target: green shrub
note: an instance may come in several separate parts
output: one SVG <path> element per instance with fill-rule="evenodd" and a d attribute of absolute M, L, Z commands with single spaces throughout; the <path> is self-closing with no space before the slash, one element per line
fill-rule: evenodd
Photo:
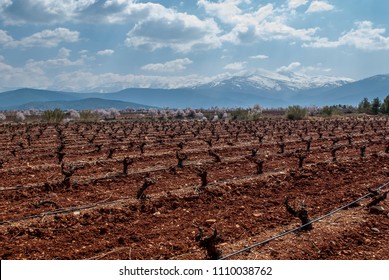
<path fill-rule="evenodd" d="M 341 106 L 324 106 L 320 111 L 320 115 L 322 116 L 329 117 L 335 115 L 341 115 L 343 114 Z"/>
<path fill-rule="evenodd" d="M 246 109 L 241 108 L 237 108 L 229 112 L 232 120 L 257 120 L 261 118 L 262 116 L 262 109 L 259 105 L 255 105 L 254 107 Z"/>
<path fill-rule="evenodd" d="M 374 98 L 372 102 L 371 103 L 371 112 L 369 112 L 373 115 L 377 115 L 379 114 L 381 105 L 382 105 L 380 99 L 378 98 Z"/>
<path fill-rule="evenodd" d="M 88 121 L 92 122 L 100 120 L 99 114 L 96 112 L 88 110 L 84 110 L 84 111 L 79 112 L 80 116 L 79 120 L 82 121 Z"/>
<path fill-rule="evenodd" d="M 368 99 L 369 98 L 364 98 L 358 105 L 358 112 L 361 113 L 369 114 L 371 111 L 371 104 Z"/>
<path fill-rule="evenodd" d="M 42 113 L 42 119 L 47 122 L 51 122 L 56 123 L 62 122 L 66 116 L 66 113 L 63 111 L 57 108 L 58 109 L 51 110 L 47 110 Z"/>
<path fill-rule="evenodd" d="M 286 113 L 286 116 L 288 120 L 301 120 L 305 118 L 307 114 L 307 109 L 297 105 L 293 105 L 295 106 L 289 106 Z"/>
<path fill-rule="evenodd" d="M 326 106 L 324 106 L 320 111 L 320 115 L 325 116 L 332 116 L 333 112 L 332 107 Z"/>
<path fill-rule="evenodd" d="M 384 100 L 381 105 L 380 111 L 382 112 L 380 113 L 387 114 L 389 115 L 389 94 Z"/>
<path fill-rule="evenodd" d="M 246 120 L 248 117 L 248 110 L 246 109 L 240 108 L 236 108 L 230 112 L 231 119 L 234 120 Z"/>

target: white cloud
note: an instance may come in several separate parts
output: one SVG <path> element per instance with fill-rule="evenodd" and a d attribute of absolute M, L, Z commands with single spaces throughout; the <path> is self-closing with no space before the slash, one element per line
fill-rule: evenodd
<path fill-rule="evenodd" d="M 310 5 L 306 12 L 307 13 L 312 13 L 326 11 L 330 11 L 334 9 L 335 7 L 327 2 L 323 1 L 313 1 Z"/>
<path fill-rule="evenodd" d="M 143 70 L 161 72 L 175 72 L 185 70 L 187 65 L 191 64 L 194 62 L 193 61 L 187 58 L 183 58 L 185 59 L 178 59 L 170 61 L 164 63 L 150 64 L 144 65 L 141 69 Z"/>
<path fill-rule="evenodd" d="M 18 40 L 9 41 L 9 42 L 5 44 L 8 47 L 14 48 L 15 47 L 44 47 L 48 48 L 57 47 L 60 43 L 65 42 L 71 42 L 71 43 L 79 41 L 79 31 L 72 31 L 66 28 L 57 28 L 53 30 L 47 29 L 24 38 L 18 41 Z"/>
<path fill-rule="evenodd" d="M 61 48 L 58 52 L 57 57 L 51 59 L 45 60 L 37 60 L 29 59 L 26 63 L 24 69 L 34 70 L 34 72 L 38 72 L 49 77 L 49 73 L 46 72 L 49 68 L 51 72 L 52 69 L 60 69 L 61 71 L 66 67 L 71 67 L 80 66 L 84 65 L 85 61 L 82 57 L 78 59 L 74 60 L 70 59 L 71 50 L 65 48 Z"/>
<path fill-rule="evenodd" d="M 128 6 L 125 2 L 131 3 L 133 1 L 112 0 L 108 1 L 86 0 L 69 0 L 65 1 L 45 0 L 6 0 L 6 4 L 0 4 L 0 16 L 6 24 L 10 24 L 17 25 L 33 23 L 33 24 L 52 23 L 62 23 L 68 21 L 92 21 L 92 17 L 94 16 L 94 22 L 104 20 L 108 21 L 113 18 L 121 17 L 125 11 L 125 7 Z"/>
<path fill-rule="evenodd" d="M 224 23 L 234 25 L 240 24 L 243 25 L 254 25 L 262 21 L 268 17 L 274 14 L 274 6 L 270 3 L 258 8 L 257 10 L 248 13 L 244 13 L 238 6 L 247 1 L 235 0 L 229 0 L 222 2 L 211 2 L 207 0 L 199 0 L 197 5 L 204 8 L 207 14 L 211 15 L 217 18 Z"/>
<path fill-rule="evenodd" d="M 250 56 L 250 59 L 256 59 L 263 60 L 269 58 L 267 55 L 256 55 L 254 56 Z"/>
<path fill-rule="evenodd" d="M 70 56 L 71 50 L 66 48 L 62 48 L 60 49 L 59 49 L 58 53 L 58 57 L 61 58 L 68 58 Z"/>
<path fill-rule="evenodd" d="M 240 21 L 241 20 L 242 10 L 237 6 L 246 1 L 236 0 L 228 0 L 221 2 L 221 1 L 216 3 L 205 0 L 198 0 L 197 5 L 204 8 L 207 13 L 218 18 L 223 22 L 228 23 L 232 23 L 230 22 L 236 23 Z"/>
<path fill-rule="evenodd" d="M 97 55 L 104 56 L 111 56 L 114 52 L 114 50 L 110 49 L 106 49 L 104 50 L 99 51 L 98 50 Z"/>
<path fill-rule="evenodd" d="M 4 1 L 0 7 L 0 18 L 6 24 L 57 24 L 66 22 L 79 23 L 110 24 L 125 24 L 130 26 L 125 42 L 128 47 L 152 51 L 162 48 L 170 48 L 177 52 L 184 53 L 197 50 L 206 50 L 220 48 L 226 42 L 237 44 L 246 43 L 252 43 L 259 40 L 283 40 L 292 38 L 310 42 L 317 28 L 295 28 L 287 24 L 293 11 L 287 10 L 284 5 L 277 8 L 271 3 L 260 5 L 250 0 L 229 0 L 214 2 L 206 0 L 198 0 L 197 5 L 205 10 L 211 18 L 200 18 L 192 14 L 182 13 L 172 8 L 168 8 L 158 3 L 129 0 L 70 0 L 64 1 L 42 0 L 7 0 L 6 5 Z M 289 0 L 287 5 L 291 8 L 296 8 L 306 4 L 307 0 Z M 14 44 L 27 46 L 36 45 L 36 37 Z M 48 39 L 44 46 L 57 45 Z M 222 29 L 215 21 L 219 21 L 225 24 Z M 249 4 L 257 7 L 249 8 Z"/>
<path fill-rule="evenodd" d="M 104 24 L 126 24 L 136 22 L 148 17 L 153 14 L 159 14 L 165 7 L 160 4 L 150 2 L 144 3 L 140 3 L 136 0 L 68 0 L 64 1 L 48 0 L 2 0 L 0 3 L 0 17 L 7 25 L 38 24 L 57 24 L 66 22 Z M 1 2 L 8 1 L 5 4 Z"/>
<path fill-rule="evenodd" d="M 0 44 L 6 44 L 13 41 L 13 38 L 12 37 L 8 35 L 6 31 L 0 29 Z"/>
<path fill-rule="evenodd" d="M 331 41 L 327 38 L 317 38 L 314 42 L 307 44 L 302 45 L 306 47 L 321 48 L 334 48 L 342 46 L 349 46 L 354 47 L 358 49 L 370 51 L 389 50 L 389 37 L 385 37 L 386 29 L 384 28 L 374 28 L 373 23 L 369 21 L 365 21 L 361 22 L 356 22 L 355 25 L 357 27 L 351 30 L 340 37 L 335 41 Z"/>
<path fill-rule="evenodd" d="M 62 47 L 58 52 L 57 56 L 53 58 L 45 60 L 37 60 L 29 59 L 23 66 L 17 67 L 8 64 L 0 58 L 0 89 L 13 88 L 17 87 L 19 88 L 23 87 L 42 88 L 56 87 L 57 80 L 52 75 L 58 71 L 65 71 L 65 68 L 72 67 L 82 67 L 85 63 L 85 59 L 81 57 L 75 60 L 70 59 L 71 50 Z M 69 84 L 71 84 L 72 80 L 68 80 Z"/>
<path fill-rule="evenodd" d="M 24 87 L 39 88 L 45 88 L 49 86 L 52 82 L 45 74 L 40 68 L 28 67 L 29 66 L 19 67 L 14 67 L 5 63 L 0 61 L 0 84 L 3 89 L 19 87 L 20 88 Z"/>
<path fill-rule="evenodd" d="M 322 75 L 323 73 L 327 73 L 327 74 L 333 70 L 330 68 L 323 68 L 320 64 L 316 66 L 309 66 L 303 67 L 298 71 L 304 74 L 311 75 Z"/>
<path fill-rule="evenodd" d="M 224 69 L 229 70 L 239 71 L 244 69 L 247 62 L 234 62 L 236 63 L 232 63 L 225 66 Z"/>
<path fill-rule="evenodd" d="M 41 70 L 48 68 L 59 68 L 62 70 L 63 67 L 76 66 L 80 66 L 84 64 L 84 60 L 80 59 L 73 61 L 67 58 L 54 58 L 56 59 L 51 59 L 39 61 L 32 60 L 32 59 L 27 61 L 26 66 L 30 68 L 43 69 Z"/>
<path fill-rule="evenodd" d="M 113 24 L 124 23 L 129 19 L 134 18 L 137 20 L 146 14 L 142 9 L 144 6 L 157 5 L 152 3 L 138 3 L 132 0 L 68 0 L 64 1 L 48 0 L 6 0 L 7 4 L 0 4 L 0 17 L 7 25 L 36 24 L 48 24 L 70 22 L 104 23 Z"/>
<path fill-rule="evenodd" d="M 270 22 L 264 23 L 262 27 L 264 29 L 259 31 L 260 36 L 264 40 L 284 40 L 294 38 L 304 41 L 311 41 L 318 28 L 296 29 L 283 23 L 282 21 L 274 21 Z"/>
<path fill-rule="evenodd" d="M 299 67 L 300 69 L 301 63 L 299 62 L 293 62 L 291 63 L 287 66 L 283 66 L 277 69 L 276 72 L 291 72 L 296 71 Z"/>
<path fill-rule="evenodd" d="M 215 17 L 222 22 L 233 27 L 232 29 L 221 37 L 223 41 L 236 44 L 247 43 L 252 43 L 258 40 L 263 40 L 267 41 L 274 40 L 283 40 L 291 38 L 296 38 L 305 41 L 310 41 L 318 28 L 297 29 L 287 24 L 291 11 L 283 8 L 275 8 L 273 4 L 267 4 L 255 10 L 243 11 L 239 6 L 246 1 L 234 0 L 230 0 L 222 2 L 211 2 L 207 0 L 199 0 L 198 5 L 204 8 L 207 14 Z M 304 2 L 300 2 L 289 3 L 296 7 Z"/>
<path fill-rule="evenodd" d="M 168 9 L 160 5 L 152 5 L 148 3 L 148 6 L 140 6 L 137 8 L 142 8 L 145 16 L 128 32 L 126 42 L 127 46 L 141 49 L 145 49 L 153 51 L 160 48 L 170 48 L 177 52 L 185 53 L 194 50 L 212 49 L 221 47 L 221 42 L 217 35 L 221 32 L 214 20 L 210 19 L 201 20 L 196 16 L 183 13 L 179 13 L 171 9 Z"/>
<path fill-rule="evenodd" d="M 294 9 L 298 8 L 299 7 L 307 4 L 308 2 L 308 0 L 289 0 L 288 3 L 288 7 Z"/>
<path fill-rule="evenodd" d="M 134 75 L 130 74 L 126 75 L 122 75 L 114 73 L 109 73 L 97 74 L 85 71 L 77 71 L 73 72 L 60 74 L 55 77 L 56 87 L 62 90 L 79 91 L 93 91 L 98 90 L 111 91 L 115 91 L 127 88 L 164 88 L 169 89 L 195 86 L 201 83 L 211 82 L 214 77 L 207 77 L 195 75 L 177 76 L 169 75 L 168 77 L 164 76 L 156 76 Z"/>
<path fill-rule="evenodd" d="M 327 82 L 332 81 L 336 81 L 340 79 L 339 77 L 334 77 L 328 76 L 332 71 L 332 69 L 328 67 L 324 67 L 322 63 L 318 63 L 315 65 L 305 66 L 299 62 L 293 62 L 288 65 L 280 67 L 275 71 L 282 75 L 288 76 L 293 78 L 293 80 L 297 81 L 301 79 L 306 82 L 311 83 L 314 85 L 323 84 L 323 85 Z M 351 79 L 345 78 L 341 79 L 347 79 L 351 81 Z"/>

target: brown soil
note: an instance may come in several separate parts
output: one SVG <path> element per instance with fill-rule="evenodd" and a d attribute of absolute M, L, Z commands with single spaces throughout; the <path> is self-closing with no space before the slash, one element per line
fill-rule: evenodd
<path fill-rule="evenodd" d="M 4 125 L 0 126 L 0 191 L 0 259 L 207 259 L 206 252 L 195 239 L 201 226 L 205 236 L 210 236 L 217 228 L 216 248 L 225 256 L 301 225 L 299 219 L 287 212 L 284 203 L 286 196 L 294 209 L 304 203 L 311 219 L 320 217 L 352 201 L 389 182 L 389 154 L 385 152 L 388 142 L 389 129 L 388 120 L 383 118 L 356 118 L 352 119 L 295 122 L 279 121 L 214 123 L 192 122 L 164 123 L 120 122 L 56 125 L 33 124 Z M 373 198 L 367 198 L 316 223 L 310 231 L 297 231 L 233 256 L 232 259 L 389 259 L 389 199 L 381 201 L 382 213 L 371 214 L 367 205 Z M 64 170 L 79 167 L 70 178 L 70 184 L 65 184 L 56 151 L 62 142 Z M 152 178 L 156 183 L 145 190 L 146 199 L 136 199 L 136 194 L 146 178 Z M 264 159 L 263 174 L 256 174 L 256 165 L 252 160 L 251 148 L 258 148 L 256 159 Z M 199 166 L 206 170 L 209 184 L 200 188 Z M 187 155 L 183 168 L 177 168 L 176 150 Z M 123 174 L 123 157 L 129 157 L 135 161 L 129 166 L 127 175 Z M 307 153 L 302 169 L 298 168 L 298 153 Z M 222 158 L 218 163 L 209 153 L 210 148 Z M 333 162 L 331 151 L 336 145 L 340 147 Z M 306 151 L 306 141 L 310 136 L 312 140 L 310 151 Z M 285 153 L 280 153 L 280 142 L 285 142 Z M 366 146 L 365 156 L 361 157 L 361 146 Z M 116 148 L 109 159 L 109 148 Z M 140 152 L 140 145 L 144 142 L 144 153 Z M 350 144 L 347 138 L 351 133 L 353 137 Z M 97 150 L 96 144 L 102 144 L 101 151 Z M 261 143 L 257 135 L 264 135 Z"/>

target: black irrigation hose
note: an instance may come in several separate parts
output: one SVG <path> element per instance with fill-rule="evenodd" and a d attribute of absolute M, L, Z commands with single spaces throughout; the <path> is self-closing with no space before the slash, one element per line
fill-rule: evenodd
<path fill-rule="evenodd" d="M 58 209 L 53 211 L 45 212 L 34 215 L 24 217 L 16 219 L 4 221 L 0 221 L 0 225 L 13 223 L 21 221 L 44 217 L 59 214 L 63 214 L 80 210 L 84 210 L 98 207 L 103 206 L 124 202 L 131 200 L 135 200 L 135 198 L 124 198 L 107 202 L 93 204 L 74 207 Z M 228 179 L 224 179 L 219 181 L 207 184 L 207 187 L 213 186 L 217 186 L 218 184 L 235 181 L 240 180 L 248 179 L 260 176 L 264 174 L 257 175 L 256 173 L 252 175 L 248 175 L 237 178 Z M 193 186 L 187 187 L 194 189 L 200 187 L 196 185 L 197 186 Z"/>
<path fill-rule="evenodd" d="M 136 175 L 148 173 L 168 170 L 172 167 L 174 167 L 177 165 L 165 166 L 160 165 L 159 167 L 149 168 L 143 169 L 129 173 L 125 176 L 119 172 L 108 172 L 105 176 L 95 177 L 88 179 L 83 179 L 76 180 L 72 183 L 79 184 L 84 184 L 90 181 L 99 181 L 108 179 L 112 179 L 122 177 L 128 177 L 132 175 Z M 9 187 L 8 188 L 0 187 L 0 192 L 5 191 L 14 191 L 30 189 L 37 188 L 41 188 L 45 186 L 44 184 L 35 184 L 37 185 Z M 199 160 L 197 161 L 190 161 L 185 165 L 186 167 L 191 166 L 195 166 L 199 164 L 214 163 L 214 160 Z M 230 157 L 226 158 L 228 160 L 223 163 L 235 162 L 231 159 L 244 159 L 246 156 L 238 156 L 236 157 Z M 55 182 L 51 182 L 52 184 L 59 183 L 60 181 Z"/>
<path fill-rule="evenodd" d="M 58 209 L 53 211 L 45 212 L 34 215 L 24 217 L 16 219 L 4 221 L 0 221 L 0 225 L 7 224 L 9 224 L 22 221 L 27 220 L 38 218 L 44 218 L 42 217 L 49 216 L 59 214 L 63 214 L 72 212 L 80 210 L 84 210 L 94 208 L 96 207 L 109 205 L 127 201 L 128 200 L 129 200 L 133 198 L 129 198 L 125 199 L 121 199 L 107 202 L 102 202 L 89 205 L 67 208 Z"/>
<path fill-rule="evenodd" d="M 123 198 L 125 199 L 120 199 L 108 202 L 100 203 L 96 203 L 91 205 L 87 205 L 62 209 L 58 209 L 54 211 L 45 212 L 38 214 L 12 220 L 0 221 L 0 225 L 12 223 L 31 219 L 38 218 L 51 215 L 68 213 L 73 211 L 89 209 L 97 207 L 106 205 L 110 205 L 134 199 L 135 198 Z M 207 184 L 208 187 L 212 186 L 216 186 L 223 183 L 231 182 L 248 179 L 264 176 L 268 176 L 278 172 L 283 171 L 283 169 L 274 169 L 274 170 L 260 174 L 255 174 L 247 175 L 235 178 L 224 179 L 214 182 Z M 318 221 L 317 219 L 306 224 L 287 233 L 289 233 L 299 229 L 311 223 Z M 20 190 L 32 187 L 33 186 L 27 187 L 16 187 L 15 190 Z M 259 244 L 255 246 L 257 246 L 275 239 L 274 237 L 273 239 L 264 241 Z M 196 186 L 187 187 L 194 189 L 198 188 L 197 184 Z M 362 197 L 358 201 L 370 195 L 370 193 Z M 383 186 L 378 188 L 378 190 L 384 187 L 389 184 L 389 182 Z M 137 172 L 132 173 L 137 175 Z M 4 191 L 1 188 L 0 191 Z M 286 234 L 282 234 L 282 236 Z M 277 238 L 281 236 L 275 237 Z M 323 217 L 319 218 L 322 219 Z"/>
<path fill-rule="evenodd" d="M 328 213 L 305 224 L 285 232 L 276 236 L 272 237 L 260 242 L 254 244 L 245 248 L 234 252 L 228 255 L 219 258 L 219 260 L 225 260 L 239 254 L 250 250 L 255 247 L 262 245 L 279 238 L 294 232 L 302 229 L 308 225 L 312 224 L 319 221 L 340 211 L 346 208 L 347 208 L 363 199 L 373 194 L 370 191 L 369 193 L 347 204 Z M 379 190 L 389 185 L 389 181 L 383 185 L 377 188 L 376 190 Z"/>
<path fill-rule="evenodd" d="M 125 202 L 131 200 L 135 200 L 135 198 L 130 197 L 128 198 L 124 198 L 107 202 L 101 202 L 93 204 L 73 207 L 67 208 L 58 209 L 53 211 L 45 212 L 34 215 L 24 217 L 16 219 L 4 221 L 0 221 L 0 225 L 13 223 L 25 220 L 28 220 L 36 218 L 41 218 L 47 216 L 59 214 L 63 214 L 80 210 L 84 210 L 98 207 L 102 206 L 111 205 L 118 203 Z M 208 184 L 207 187 L 216 186 L 223 183 L 232 182 L 242 180 L 249 179 L 266 175 L 270 175 L 278 171 L 276 170 L 261 174 L 257 174 L 247 175 L 240 177 L 236 178 L 224 179 L 214 182 Z M 195 189 L 200 187 L 197 184 L 196 186 L 192 186 L 186 187 L 189 189 Z"/>
<path fill-rule="evenodd" d="M 146 169 L 143 169 L 129 173 L 127 176 L 133 175 L 137 175 L 151 172 L 155 172 L 167 170 L 173 166 L 174 167 L 176 165 L 167 166 L 163 166 L 161 165 L 158 167 Z M 89 181 L 97 181 L 119 177 L 123 174 L 122 173 L 112 172 L 106 174 L 111 174 L 110 176 L 106 176 L 98 177 L 84 180 L 74 181 L 80 184 L 85 183 Z M 44 185 L 36 184 L 37 185 L 23 186 L 19 186 L 7 188 L 5 187 L 0 187 L 0 192 L 5 191 L 13 191 L 44 187 Z M 185 166 L 195 166 L 201 163 L 214 163 L 214 161 L 205 159 L 205 160 L 200 159 L 195 161 L 188 161 Z M 274 157 L 270 159 L 280 160 L 279 159 L 289 158 L 293 152 L 286 152 L 283 154 L 269 154 Z M 223 163 L 234 162 L 230 160 L 243 159 L 247 158 L 247 154 L 243 156 L 238 156 L 224 157 Z M 327 152 L 331 150 L 330 148 L 324 151 L 319 149 L 311 149 L 317 151 L 318 150 L 320 155 Z M 354 159 L 354 157 L 347 157 L 347 159 Z M 108 162 L 117 162 L 115 159 Z M 274 170 L 269 172 L 269 173 L 277 171 L 278 169 Z M 51 182 L 54 183 L 59 183 L 57 182 Z"/>

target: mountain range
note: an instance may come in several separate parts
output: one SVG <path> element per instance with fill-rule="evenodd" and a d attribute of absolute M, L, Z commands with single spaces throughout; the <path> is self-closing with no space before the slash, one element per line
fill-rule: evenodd
<path fill-rule="evenodd" d="M 347 105 L 356 105 L 365 97 L 370 99 L 378 97 L 382 100 L 389 94 L 389 75 L 379 75 L 356 81 L 346 78 L 319 76 L 314 77 L 290 72 L 272 72 L 264 70 L 255 70 L 257 71 L 246 72 L 215 79 L 211 82 L 201 83 L 192 87 L 168 89 L 146 88 L 130 88 L 115 92 L 107 93 L 100 93 L 96 92 L 82 93 L 46 90 L 24 88 L 0 93 L 0 110 L 52 109 L 56 108 L 81 110 L 85 109 L 130 108 L 134 109 L 155 107 L 162 108 L 184 108 L 237 107 L 246 107 L 258 104 L 264 107 L 283 107 L 291 105 L 312 106 L 318 106 L 342 104 Z"/>

